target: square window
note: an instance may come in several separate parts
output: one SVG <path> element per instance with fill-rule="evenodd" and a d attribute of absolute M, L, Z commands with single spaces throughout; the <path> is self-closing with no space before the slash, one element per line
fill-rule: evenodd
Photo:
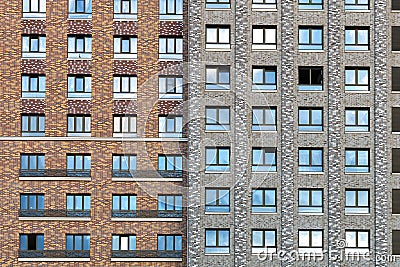
<path fill-rule="evenodd" d="M 314 26 L 312 27 L 305 26 L 301 26 L 300 28 L 299 26 L 299 50 L 322 50 L 323 48 L 323 28 Z"/>
<path fill-rule="evenodd" d="M 277 27 L 275 26 L 253 26 L 253 34 L 252 49 L 255 50 L 273 50 L 277 49 Z"/>
<path fill-rule="evenodd" d="M 299 67 L 299 71 L 298 90 L 301 91 L 322 91 L 323 89 L 323 68 L 321 67 Z"/>
<path fill-rule="evenodd" d="M 367 27 L 346 27 L 345 30 L 345 50 L 348 51 L 368 51 L 369 49 L 369 28 Z"/>

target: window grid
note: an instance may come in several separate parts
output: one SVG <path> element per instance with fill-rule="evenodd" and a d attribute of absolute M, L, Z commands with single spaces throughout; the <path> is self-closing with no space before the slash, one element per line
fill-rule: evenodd
<path fill-rule="evenodd" d="M 113 195 L 112 198 L 112 209 L 114 212 L 129 211 L 136 211 L 136 204 L 137 196 L 135 195 Z"/>
<path fill-rule="evenodd" d="M 321 148 L 299 148 L 299 172 L 322 172 L 323 170 L 323 149 Z"/>
<path fill-rule="evenodd" d="M 31 193 L 27 194 L 20 194 L 20 210 L 27 211 L 43 211 L 44 209 L 44 194 L 34 194 Z"/>
<path fill-rule="evenodd" d="M 125 76 L 115 75 L 113 78 L 113 97 L 117 99 L 121 98 L 124 99 L 133 99 L 137 98 L 137 76 Z"/>
<path fill-rule="evenodd" d="M 182 99 L 183 95 L 183 77 L 181 76 L 159 76 L 159 98 L 162 99 Z"/>
<path fill-rule="evenodd" d="M 276 238 L 277 232 L 275 229 L 252 229 L 252 248 L 277 248 L 277 242 Z M 256 240 L 256 234 L 261 234 L 261 236 L 260 240 Z M 273 236 L 272 240 L 269 240 L 269 234 L 273 234 Z"/>
<path fill-rule="evenodd" d="M 206 49 L 230 49 L 230 26 L 224 25 L 206 25 Z"/>
<path fill-rule="evenodd" d="M 312 107 L 313 108 L 305 107 L 300 107 L 298 113 L 299 119 L 299 131 L 322 131 L 323 129 L 323 110 L 322 108 L 318 108 Z"/>
<path fill-rule="evenodd" d="M 137 116 L 132 114 L 129 114 L 125 115 L 115 115 L 113 116 L 114 122 L 114 136 L 119 134 L 125 135 L 128 134 L 136 134 L 137 132 Z"/>
<path fill-rule="evenodd" d="M 169 59 L 182 60 L 183 58 L 183 39 L 182 37 L 160 36 L 159 39 L 159 58 L 162 59 Z"/>
<path fill-rule="evenodd" d="M 262 67 L 253 67 L 252 91 L 253 90 L 276 90 L 277 88 L 277 70 L 276 66 L 266 66 Z"/>
<path fill-rule="evenodd" d="M 206 109 L 206 131 L 229 131 L 230 129 L 230 108 L 228 107 L 214 106 L 216 107 L 207 106 Z"/>
<path fill-rule="evenodd" d="M 67 234 L 66 237 L 66 250 L 81 251 L 86 251 L 90 250 L 90 235 L 86 234 Z"/>
<path fill-rule="evenodd" d="M 369 68 L 363 67 L 346 67 L 345 70 L 345 90 L 348 91 L 369 91 L 370 84 L 369 73 Z"/>
<path fill-rule="evenodd" d="M 345 32 L 345 50 L 347 51 L 351 51 L 358 50 L 365 51 L 369 50 L 369 29 L 366 27 L 361 27 L 357 28 L 351 27 L 346 27 Z"/>
<path fill-rule="evenodd" d="M 365 132 L 369 131 L 369 109 L 367 108 L 359 108 L 355 109 L 351 108 L 346 108 L 345 111 L 345 131 L 348 132 Z"/>
<path fill-rule="evenodd" d="M 230 192 L 228 188 L 206 188 L 206 200 L 205 211 L 208 212 L 230 212 Z"/>
<path fill-rule="evenodd" d="M 345 169 L 345 173 L 350 173 L 369 172 L 369 149 L 346 149 L 345 152 L 346 156 Z"/>
<path fill-rule="evenodd" d="M 31 98 L 45 98 L 46 84 L 46 77 L 45 75 L 35 74 L 23 74 L 21 77 L 21 85 L 22 97 Z"/>
<path fill-rule="evenodd" d="M 21 154 L 21 166 L 20 166 L 22 171 L 26 171 L 35 172 L 44 171 L 45 165 L 45 154 Z"/>
<path fill-rule="evenodd" d="M 206 171 L 213 171 L 222 172 L 229 171 L 230 169 L 230 148 L 228 147 L 206 147 Z"/>
<path fill-rule="evenodd" d="M 125 234 L 123 235 L 112 235 L 112 250 L 115 251 L 135 251 L 136 249 L 136 235 Z"/>
<path fill-rule="evenodd" d="M 255 172 L 274 172 L 277 170 L 276 155 L 276 148 L 268 147 L 265 147 L 261 148 L 253 148 L 252 151 L 252 171 Z"/>
<path fill-rule="evenodd" d="M 180 195 L 159 195 L 158 198 L 158 210 L 161 211 L 181 211 L 182 209 L 182 196 Z"/>
<path fill-rule="evenodd" d="M 276 121 L 277 119 L 277 108 L 275 107 L 253 107 L 252 110 L 252 131 L 276 131 L 277 129 Z"/>
<path fill-rule="evenodd" d="M 23 0 L 23 17 L 26 18 L 45 18 L 46 16 L 46 0 Z"/>
<path fill-rule="evenodd" d="M 318 248 L 322 249 L 323 247 L 323 231 L 321 230 L 299 230 L 299 248 Z M 305 244 L 303 245 L 301 244 L 305 241 L 301 240 L 300 241 L 300 236 L 305 235 L 303 236 L 307 235 L 308 233 L 308 242 L 305 242 L 309 244 Z M 318 237 L 320 236 L 322 237 L 321 240 L 315 240 L 314 237 Z"/>
<path fill-rule="evenodd" d="M 207 66 L 206 69 L 206 90 L 229 90 L 230 88 L 230 67 L 228 66 Z"/>
<path fill-rule="evenodd" d="M 181 171 L 182 169 L 182 156 L 180 155 L 159 155 L 158 158 L 158 170 L 161 171 Z"/>
<path fill-rule="evenodd" d="M 346 248 L 364 248 L 368 249 L 369 247 L 369 231 L 367 230 L 347 230 L 345 231 L 346 237 Z M 368 238 L 365 240 L 361 240 L 366 237 Z M 354 238 L 354 241 L 350 239 Z M 365 243 L 366 241 L 366 244 L 362 244 Z"/>
<path fill-rule="evenodd" d="M 322 27 L 318 27 L 312 26 L 314 27 L 305 26 L 307 27 L 301 26 L 298 31 L 299 35 L 299 50 L 322 50 L 323 48 L 323 29 Z"/>
<path fill-rule="evenodd" d="M 158 235 L 158 251 L 181 251 L 182 249 L 182 236 L 180 235 Z"/>
<path fill-rule="evenodd" d="M 177 138 L 182 137 L 182 123 L 183 117 L 179 115 L 169 115 L 165 116 L 159 116 L 159 136 L 162 137 L 173 137 Z"/>
<path fill-rule="evenodd" d="M 32 250 L 37 251 L 43 251 L 44 249 L 44 234 L 20 234 L 19 237 L 20 242 L 19 247 L 20 250 L 23 251 L 28 251 Z"/>
<path fill-rule="evenodd" d="M 322 10 L 323 8 L 323 1 L 321 0 L 299 0 L 299 9 L 304 10 Z"/>
<path fill-rule="evenodd" d="M 253 26 L 252 33 L 252 49 L 276 49 L 277 47 L 277 27 L 275 26 Z"/>
<path fill-rule="evenodd" d="M 229 253 L 230 247 L 230 233 L 229 229 L 206 229 L 205 240 L 206 247 L 205 248 L 205 253 L 213 253 L 222 254 Z"/>
<path fill-rule="evenodd" d="M 119 19 L 137 19 L 137 12 L 138 14 L 137 7 L 137 0 L 114 0 L 114 18 Z"/>
<path fill-rule="evenodd" d="M 89 174 L 90 176 L 91 162 L 91 158 L 90 154 L 67 154 L 67 172 L 72 174 L 74 173 L 78 173 Z"/>
<path fill-rule="evenodd" d="M 68 194 L 66 195 L 67 211 L 81 212 L 79 211 L 90 211 L 90 195 L 86 194 Z"/>
<path fill-rule="evenodd" d="M 345 206 L 345 212 L 348 213 L 369 213 L 369 190 L 367 189 L 346 189 L 345 192 L 346 197 Z"/>
<path fill-rule="evenodd" d="M 299 78 L 298 87 L 299 91 L 322 91 L 323 89 L 323 68 L 321 67 L 299 67 Z"/>
<path fill-rule="evenodd" d="M 252 192 L 252 212 L 255 213 L 274 213 L 278 210 L 277 209 L 276 205 L 277 201 L 276 189 L 268 188 L 260 188 L 258 189 L 253 189 Z"/>
<path fill-rule="evenodd" d="M 323 211 L 323 190 L 321 189 L 299 189 L 298 194 L 298 208 L 300 213 L 322 213 Z"/>
<path fill-rule="evenodd" d="M 90 134 L 91 132 L 91 116 L 89 115 L 68 115 L 68 135 L 70 136 L 76 134 L 85 134 Z"/>
<path fill-rule="evenodd" d="M 367 0 L 345 0 L 345 10 L 368 10 L 369 8 L 369 1 Z"/>
<path fill-rule="evenodd" d="M 21 117 L 22 122 L 21 125 L 21 130 L 22 136 L 44 136 L 45 134 L 45 116 L 42 114 L 22 114 Z"/>
<path fill-rule="evenodd" d="M 136 59 L 137 57 L 137 36 L 114 36 L 114 58 L 119 59 L 117 58 L 132 59 Z"/>

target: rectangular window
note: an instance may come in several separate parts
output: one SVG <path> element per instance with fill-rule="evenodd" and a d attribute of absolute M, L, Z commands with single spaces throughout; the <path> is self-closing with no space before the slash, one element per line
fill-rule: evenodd
<path fill-rule="evenodd" d="M 230 26 L 222 25 L 207 25 L 206 28 L 206 49 L 230 49 Z"/>
<path fill-rule="evenodd" d="M 46 36 L 44 35 L 23 35 L 22 38 L 22 57 L 25 58 L 45 58 L 46 56 Z"/>
<path fill-rule="evenodd" d="M 22 97 L 25 98 L 45 98 L 46 84 L 46 80 L 45 75 L 31 74 L 23 74 L 21 77 L 21 85 Z"/>
<path fill-rule="evenodd" d="M 345 253 L 366 252 L 370 251 L 369 250 L 369 231 L 367 230 L 346 230 L 345 233 L 346 246 Z"/>
<path fill-rule="evenodd" d="M 255 91 L 273 90 L 277 90 L 277 70 L 276 66 L 266 66 L 264 67 L 253 67 L 252 74 L 253 74 L 252 79 L 252 90 Z"/>
<path fill-rule="evenodd" d="M 345 90 L 348 91 L 369 91 L 369 68 L 363 67 L 346 67 L 345 72 Z"/>
<path fill-rule="evenodd" d="M 276 148 L 269 148 L 263 147 L 265 148 L 253 148 L 252 151 L 252 172 L 276 172 L 277 168 L 276 155 Z"/>
<path fill-rule="evenodd" d="M 23 0 L 23 18 L 46 18 L 46 0 Z"/>
<path fill-rule="evenodd" d="M 20 159 L 20 175 L 23 176 L 44 176 L 45 168 L 45 154 L 21 154 Z"/>
<path fill-rule="evenodd" d="M 345 173 L 364 173 L 369 172 L 369 149 L 346 149 L 345 152 Z"/>
<path fill-rule="evenodd" d="M 158 211 L 181 211 L 182 209 L 182 196 L 178 195 L 159 195 L 158 198 Z"/>
<path fill-rule="evenodd" d="M 71 251 L 69 250 L 80 251 L 89 251 L 90 249 L 90 235 L 86 234 L 67 234 L 66 237 L 66 250 Z"/>
<path fill-rule="evenodd" d="M 20 240 L 19 249 L 22 251 L 32 250 L 36 250 L 43 251 L 44 249 L 44 234 L 20 234 L 19 238 Z"/>
<path fill-rule="evenodd" d="M 206 8 L 215 9 L 229 9 L 230 7 L 230 0 L 206 0 Z"/>
<path fill-rule="evenodd" d="M 299 0 L 299 6 L 298 6 L 300 10 L 322 10 L 323 8 L 323 1 L 321 0 Z"/>
<path fill-rule="evenodd" d="M 114 153 L 113 157 L 112 170 L 112 176 L 115 177 L 135 177 L 136 171 L 137 160 L 137 156 L 135 155 L 115 155 Z"/>
<path fill-rule="evenodd" d="M 125 115 L 113 115 L 113 119 L 114 121 L 113 126 L 113 137 L 136 137 L 137 131 L 137 116 L 132 114 L 129 114 Z"/>
<path fill-rule="evenodd" d="M 183 97 L 183 77 L 181 76 L 159 76 L 159 98 L 162 99 L 182 99 Z"/>
<path fill-rule="evenodd" d="M 321 108 L 317 108 L 299 107 L 298 114 L 299 131 L 309 132 L 313 132 L 322 131 L 323 129 L 323 109 Z"/>
<path fill-rule="evenodd" d="M 116 99 L 136 99 L 137 97 L 137 76 L 114 76 L 113 79 L 113 98 Z"/>
<path fill-rule="evenodd" d="M 159 39 L 159 59 L 176 60 L 183 60 L 183 38 L 181 37 L 174 37 L 160 36 Z"/>
<path fill-rule="evenodd" d="M 70 176 L 86 177 L 90 177 L 91 173 L 91 158 L 90 154 L 67 154 L 67 175 Z"/>
<path fill-rule="evenodd" d="M 307 26 L 300 26 L 299 29 L 299 44 L 298 49 L 301 50 L 322 50 L 323 48 L 323 28 L 314 26 L 313 27 Z M 322 9 L 322 4 L 321 7 Z"/>
<path fill-rule="evenodd" d="M 45 115 L 43 114 L 22 114 L 21 117 L 21 135 L 24 136 L 37 136 L 35 137 L 41 136 L 45 136 Z"/>
<path fill-rule="evenodd" d="M 267 253 L 276 253 L 277 249 L 277 232 L 276 230 L 264 229 L 253 229 L 252 232 L 252 254 Z"/>
<path fill-rule="evenodd" d="M 400 10 L 400 2 L 397 0 L 393 0 L 391 1 L 392 3 L 392 10 Z"/>
<path fill-rule="evenodd" d="M 391 75 L 392 79 L 392 91 L 396 92 L 400 91 L 400 67 L 392 67 L 392 71 Z"/>
<path fill-rule="evenodd" d="M 252 3 L 252 9 L 267 9 L 276 10 L 277 8 L 277 1 L 275 0 L 253 0 Z"/>
<path fill-rule="evenodd" d="M 392 107 L 392 132 L 400 132 L 400 107 Z"/>
<path fill-rule="evenodd" d="M 68 124 L 68 131 L 67 136 L 91 136 L 91 116 L 89 115 L 69 115 L 67 116 Z"/>
<path fill-rule="evenodd" d="M 369 0 L 345 0 L 345 10 L 368 10 L 369 8 Z"/>
<path fill-rule="evenodd" d="M 44 194 L 20 194 L 20 212 L 33 212 L 33 214 L 38 214 L 35 212 L 43 212 L 44 210 Z"/>
<path fill-rule="evenodd" d="M 352 108 L 346 108 L 345 111 L 345 131 L 348 132 L 368 132 L 369 130 L 369 109 L 359 108 L 356 109 Z"/>
<path fill-rule="evenodd" d="M 205 232 L 205 253 L 218 254 L 228 254 L 230 250 L 230 230 L 228 229 L 206 229 Z"/>
<path fill-rule="evenodd" d="M 277 129 L 277 125 L 276 121 L 277 117 L 277 108 L 275 107 L 253 107 L 252 110 L 252 131 L 276 131 Z"/>
<path fill-rule="evenodd" d="M 228 66 L 207 66 L 206 69 L 206 90 L 229 90 L 230 88 L 230 67 Z"/>
<path fill-rule="evenodd" d="M 88 35 L 69 35 L 68 38 L 68 58 L 71 59 L 91 59 L 92 55 L 92 36 Z"/>
<path fill-rule="evenodd" d="M 277 49 L 277 27 L 275 26 L 253 26 L 252 33 L 252 49 L 255 50 L 273 50 Z"/>
<path fill-rule="evenodd" d="M 81 213 L 79 214 L 90 216 L 90 195 L 89 195 L 68 194 L 67 193 L 66 200 L 67 214 L 73 215 L 72 214 L 76 215 L 76 213 Z"/>
<path fill-rule="evenodd" d="M 392 189 L 392 214 L 400 214 L 400 189 Z"/>
<path fill-rule="evenodd" d="M 355 214 L 364 213 L 369 213 L 369 190 L 361 189 L 346 189 L 345 193 L 346 197 L 345 208 L 345 213 L 351 213 Z"/>
<path fill-rule="evenodd" d="M 112 235 L 112 250 L 115 251 L 135 251 L 136 249 L 136 235 Z"/>
<path fill-rule="evenodd" d="M 392 254 L 395 255 L 400 255 L 400 230 L 393 230 L 392 233 Z M 398 9 L 400 10 L 400 4 Z"/>
<path fill-rule="evenodd" d="M 91 98 L 91 94 L 92 90 L 91 85 L 91 76 L 83 75 L 68 75 L 68 98 Z"/>
<path fill-rule="evenodd" d="M 166 116 L 159 116 L 159 137 L 164 138 L 181 138 L 182 136 L 182 121 L 183 117 L 181 116 L 173 115 L 170 115 Z"/>
<path fill-rule="evenodd" d="M 137 20 L 138 6 L 137 0 L 114 0 L 114 18 L 117 19 L 128 19 Z"/>
<path fill-rule="evenodd" d="M 158 235 L 158 251 L 182 251 L 182 236 L 180 235 Z"/>
<path fill-rule="evenodd" d="M 136 213 L 137 207 L 136 203 L 137 201 L 137 196 L 135 195 L 113 195 L 112 198 L 112 217 L 119 217 L 123 218 L 136 217 Z"/>
<path fill-rule="evenodd" d="M 299 148 L 299 164 L 298 168 L 299 172 L 323 172 L 323 149 L 321 148 Z"/>
<path fill-rule="evenodd" d="M 206 188 L 205 195 L 206 193 L 206 198 L 205 211 L 208 212 L 230 212 L 230 193 L 229 189 L 225 188 Z"/>
<path fill-rule="evenodd" d="M 264 189 L 258 188 L 260 189 L 253 189 L 252 192 L 252 212 L 255 213 L 273 213 L 277 212 L 276 198 L 276 189 Z"/>
<path fill-rule="evenodd" d="M 367 27 L 346 27 L 345 30 L 345 50 L 348 51 L 365 51 L 369 50 L 369 28 Z"/>
<path fill-rule="evenodd" d="M 69 0 L 68 10 L 69 14 L 68 13 L 68 18 L 77 19 L 92 18 L 92 0 Z"/>
<path fill-rule="evenodd" d="M 159 155 L 158 158 L 158 170 L 161 171 L 182 171 L 182 156 L 180 155 Z"/>
<path fill-rule="evenodd" d="M 301 91 L 322 91 L 323 89 L 323 68 L 321 67 L 299 67 L 299 79 L 298 90 Z"/>
<path fill-rule="evenodd" d="M 392 51 L 400 51 L 400 26 L 392 26 Z"/>
<path fill-rule="evenodd" d="M 206 171 L 219 172 L 226 172 L 230 171 L 230 148 L 228 147 L 206 147 L 205 151 L 206 153 Z"/>
<path fill-rule="evenodd" d="M 299 253 L 315 253 L 319 254 L 322 253 L 323 249 L 323 230 L 299 230 L 298 235 L 298 241 Z"/>
<path fill-rule="evenodd" d="M 159 13 L 160 11 L 160 19 L 163 20 L 182 20 L 183 18 L 183 0 L 160 0 Z"/>
<path fill-rule="evenodd" d="M 135 36 L 114 36 L 114 58 L 117 59 L 136 59 L 137 57 L 137 37 Z"/>
<path fill-rule="evenodd" d="M 400 173 L 400 148 L 392 148 L 392 173 Z"/>
<path fill-rule="evenodd" d="M 206 107 L 206 131 L 229 131 L 230 129 L 230 108 L 228 107 Z"/>
<path fill-rule="evenodd" d="M 298 192 L 298 209 L 299 213 L 322 213 L 323 211 L 323 190 L 321 189 L 299 189 Z"/>

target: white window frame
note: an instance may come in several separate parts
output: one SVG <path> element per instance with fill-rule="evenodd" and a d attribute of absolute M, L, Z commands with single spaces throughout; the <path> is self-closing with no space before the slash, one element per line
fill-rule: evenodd
<path fill-rule="evenodd" d="M 38 35 L 33 34 L 31 35 L 22 35 L 22 57 L 25 58 L 46 58 L 46 36 L 44 35 Z M 36 50 L 32 50 L 32 42 L 37 42 L 38 49 Z"/>
<path fill-rule="evenodd" d="M 91 59 L 92 57 L 92 36 L 90 35 L 69 35 L 68 38 L 68 59 Z M 77 51 L 78 42 L 82 42 L 82 51 Z"/>
<path fill-rule="evenodd" d="M 159 99 L 182 99 L 183 97 L 183 77 L 181 76 L 164 75 L 160 75 L 159 78 Z M 170 86 L 173 84 L 173 87 Z"/>
<path fill-rule="evenodd" d="M 113 137 L 136 137 L 137 135 L 137 116 L 133 114 L 125 114 L 121 115 L 114 115 L 113 118 Z"/>
<path fill-rule="evenodd" d="M 46 90 L 46 76 L 43 74 L 22 74 L 21 77 L 21 92 L 22 98 L 45 98 Z"/>
<path fill-rule="evenodd" d="M 114 0 L 114 19 L 124 19 L 137 20 L 138 6 L 138 0 Z"/>
<path fill-rule="evenodd" d="M 91 98 L 91 94 L 92 90 L 91 85 L 91 76 L 87 75 L 68 75 L 67 80 L 68 78 L 68 98 Z M 83 91 L 77 91 L 77 87 L 78 81 L 82 83 L 82 87 Z"/>
<path fill-rule="evenodd" d="M 183 117 L 182 115 L 169 115 L 165 116 L 159 116 L 159 137 L 164 138 L 180 138 L 182 137 Z M 172 131 L 170 127 L 174 128 L 172 129 Z"/>
<path fill-rule="evenodd" d="M 216 49 L 229 50 L 230 48 L 230 33 L 231 33 L 229 25 L 206 25 L 206 49 Z"/>
<path fill-rule="evenodd" d="M 23 0 L 22 15 L 23 18 L 46 18 L 46 0 Z"/>
<path fill-rule="evenodd" d="M 113 80 L 113 98 L 116 99 L 137 99 L 137 76 L 119 75 L 114 75 Z"/>
<path fill-rule="evenodd" d="M 114 36 L 114 58 L 117 59 L 137 59 L 137 44 L 138 40 L 137 36 Z M 121 50 L 123 45 L 126 41 L 128 41 L 129 51 L 123 51 Z"/>
<path fill-rule="evenodd" d="M 183 39 L 180 35 L 180 37 L 165 36 L 160 36 L 159 39 L 159 59 L 166 60 L 179 60 L 179 61 L 183 60 Z"/>
<path fill-rule="evenodd" d="M 252 29 L 252 50 L 276 50 L 277 48 L 277 27 L 275 26 L 263 26 L 255 25 Z"/>
<path fill-rule="evenodd" d="M 67 132 L 67 136 L 81 136 L 90 137 L 91 135 L 91 116 L 86 114 L 71 114 L 67 116 L 68 123 Z"/>

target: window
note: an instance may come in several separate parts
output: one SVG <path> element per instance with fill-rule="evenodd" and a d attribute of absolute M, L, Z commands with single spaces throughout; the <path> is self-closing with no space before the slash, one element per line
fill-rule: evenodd
<path fill-rule="evenodd" d="M 206 149 L 206 171 L 225 172 L 230 170 L 230 148 L 226 147 L 209 147 L 207 148 Z"/>
<path fill-rule="evenodd" d="M 114 18 L 117 19 L 137 19 L 138 8 L 137 4 L 137 0 L 114 0 Z"/>
<path fill-rule="evenodd" d="M 113 97 L 116 99 L 136 99 L 137 97 L 137 76 L 114 76 L 113 79 Z"/>
<path fill-rule="evenodd" d="M 348 173 L 362 173 L 369 172 L 369 149 L 346 149 L 345 152 L 345 172 Z"/>
<path fill-rule="evenodd" d="M 113 155 L 112 174 L 113 177 L 131 177 L 135 175 L 137 162 L 137 156 L 135 155 Z"/>
<path fill-rule="evenodd" d="M 71 216 L 79 214 L 82 216 L 83 215 L 90 216 L 90 195 L 77 195 L 67 194 L 66 198 L 67 208 L 67 215 L 71 215 Z"/>
<path fill-rule="evenodd" d="M 230 0 L 206 0 L 206 8 L 215 9 L 229 9 L 230 7 Z"/>
<path fill-rule="evenodd" d="M 29 250 L 44 250 L 44 234 L 20 234 L 20 250 L 24 251 Z"/>
<path fill-rule="evenodd" d="M 345 213 L 369 213 L 369 190 L 361 189 L 346 189 L 345 194 L 346 196 Z"/>
<path fill-rule="evenodd" d="M 252 90 L 254 91 L 275 90 L 277 89 L 277 70 L 276 66 L 266 66 L 264 67 L 253 67 L 252 86 Z"/>
<path fill-rule="evenodd" d="M 299 196 L 298 203 L 298 207 L 299 213 L 322 213 L 323 211 L 323 190 L 321 189 L 299 189 L 298 192 L 298 198 Z"/>
<path fill-rule="evenodd" d="M 91 116 L 89 115 L 68 115 L 68 132 L 67 136 L 90 136 L 91 134 Z"/>
<path fill-rule="evenodd" d="M 22 57 L 25 58 L 45 58 L 46 56 L 46 39 L 45 35 L 23 35 L 22 38 Z"/>
<path fill-rule="evenodd" d="M 78 19 L 87 18 L 92 18 L 92 0 L 69 0 L 69 6 L 68 11 L 69 13 L 68 18 Z"/>
<path fill-rule="evenodd" d="M 182 196 L 178 195 L 159 195 L 158 198 L 158 211 L 181 211 L 182 209 Z"/>
<path fill-rule="evenodd" d="M 352 108 L 346 108 L 345 113 L 345 131 L 348 132 L 368 132 L 369 130 L 369 110 L 367 107 L 366 109 L 360 108 L 356 109 Z"/>
<path fill-rule="evenodd" d="M 321 27 L 307 27 L 309 26 L 303 26 L 299 27 L 299 45 L 298 49 L 301 50 L 322 50 L 323 48 L 323 28 Z M 322 9 L 322 4 L 321 7 Z"/>
<path fill-rule="evenodd" d="M 400 67 L 392 67 L 392 71 L 391 75 L 392 79 L 392 91 L 396 92 L 400 91 Z"/>
<path fill-rule="evenodd" d="M 89 35 L 69 35 L 68 38 L 68 58 L 72 59 L 90 59 L 92 56 L 92 37 Z"/>
<path fill-rule="evenodd" d="M 229 107 L 206 107 L 206 131 L 229 131 L 230 129 L 230 111 Z"/>
<path fill-rule="evenodd" d="M 21 154 L 20 158 L 21 162 L 20 169 L 20 175 L 25 176 L 44 176 L 45 164 L 45 155 L 43 154 Z"/>
<path fill-rule="evenodd" d="M 44 212 L 44 194 L 20 194 L 20 215 L 23 211 L 22 215 L 23 214 L 28 216 L 33 215 L 37 215 L 39 211 L 40 212 Z M 32 212 L 31 214 L 29 213 Z"/>
<path fill-rule="evenodd" d="M 392 254 L 395 255 L 400 255 L 400 230 L 393 230 L 392 233 Z M 400 10 L 400 7 L 399 8 Z"/>
<path fill-rule="evenodd" d="M 67 154 L 67 175 L 70 176 L 77 176 L 90 177 L 91 161 L 91 156 L 88 154 Z"/>
<path fill-rule="evenodd" d="M 322 253 L 323 247 L 323 230 L 299 230 L 299 231 L 298 241 L 299 253 Z"/>
<path fill-rule="evenodd" d="M 137 119 L 136 115 L 129 114 L 127 115 L 115 115 L 113 116 L 114 124 L 114 130 L 113 136 L 116 137 L 136 137 L 137 129 Z"/>
<path fill-rule="evenodd" d="M 46 80 L 45 75 L 31 74 L 23 74 L 22 77 L 21 89 L 23 98 L 45 98 L 46 84 Z"/>
<path fill-rule="evenodd" d="M 275 0 L 253 0 L 252 3 L 252 9 L 270 9 L 274 10 L 277 9 L 277 1 Z"/>
<path fill-rule="evenodd" d="M 345 10 L 368 10 L 369 8 L 369 0 L 345 0 Z"/>
<path fill-rule="evenodd" d="M 393 148 L 392 151 L 392 173 L 400 173 L 400 148 Z"/>
<path fill-rule="evenodd" d="M 183 1 L 181 0 L 160 0 L 160 5 L 159 9 L 160 15 L 160 19 L 165 20 L 163 19 L 168 20 L 168 19 L 173 20 L 182 20 L 183 18 Z"/>
<path fill-rule="evenodd" d="M 181 76 L 159 76 L 159 98 L 162 99 L 182 99 L 183 95 L 183 77 Z"/>
<path fill-rule="evenodd" d="M 276 234 L 276 230 L 252 229 L 252 254 L 267 253 L 276 253 L 277 249 Z"/>
<path fill-rule="evenodd" d="M 23 0 L 23 18 L 46 18 L 46 0 Z"/>
<path fill-rule="evenodd" d="M 276 172 L 277 168 L 276 157 L 276 148 L 253 148 L 252 151 L 252 172 Z"/>
<path fill-rule="evenodd" d="M 66 250 L 82 250 L 86 251 L 90 250 L 90 235 L 84 234 L 67 234 L 66 237 Z"/>
<path fill-rule="evenodd" d="M 91 76 L 79 75 L 69 75 L 68 78 L 68 97 L 71 98 L 91 98 L 91 94 L 92 90 L 91 85 Z"/>
<path fill-rule="evenodd" d="M 369 68 L 357 67 L 346 67 L 345 72 L 345 90 L 348 91 L 369 91 Z"/>
<path fill-rule="evenodd" d="M 400 51 L 400 26 L 392 26 L 392 51 Z"/>
<path fill-rule="evenodd" d="M 178 138 L 182 137 L 182 116 L 173 115 L 170 115 L 166 116 L 159 116 L 159 137 L 166 138 Z"/>
<path fill-rule="evenodd" d="M 228 66 L 207 66 L 206 69 L 206 90 L 229 90 L 230 88 L 230 67 Z"/>
<path fill-rule="evenodd" d="M 322 91 L 323 89 L 323 68 L 321 67 L 299 67 L 299 81 L 298 90 L 301 91 Z"/>
<path fill-rule="evenodd" d="M 159 41 L 159 58 L 162 59 L 183 60 L 183 38 L 181 37 L 164 37 L 160 36 Z"/>
<path fill-rule="evenodd" d="M 182 156 L 180 155 L 159 155 L 158 158 L 158 170 L 161 171 L 182 171 Z"/>
<path fill-rule="evenodd" d="M 392 189 L 392 214 L 400 214 L 400 189 Z"/>
<path fill-rule="evenodd" d="M 22 124 L 21 131 L 22 136 L 45 136 L 45 118 L 44 114 L 22 114 L 21 117 Z"/>
<path fill-rule="evenodd" d="M 255 213 L 274 213 L 277 211 L 276 200 L 276 189 L 263 189 L 259 188 L 261 189 L 253 189 L 252 192 L 252 212 Z"/>
<path fill-rule="evenodd" d="M 112 198 L 112 217 L 136 217 L 136 208 L 137 210 L 136 202 L 137 198 L 136 195 L 113 195 Z"/>
<path fill-rule="evenodd" d="M 322 172 L 323 170 L 323 149 L 321 148 L 299 148 L 299 172 Z"/>
<path fill-rule="evenodd" d="M 114 36 L 114 58 L 117 59 L 136 59 L 137 57 L 137 37 L 135 36 Z"/>
<path fill-rule="evenodd" d="M 221 25 L 207 25 L 206 28 L 206 49 L 230 49 L 230 28 L 229 26 Z"/>
<path fill-rule="evenodd" d="M 262 50 L 266 49 L 271 50 L 277 49 L 277 27 L 275 26 L 253 26 L 252 50 L 253 49 L 262 49 Z"/>
<path fill-rule="evenodd" d="M 323 4 L 322 0 L 299 0 L 299 9 L 302 10 L 322 10 L 323 8 Z"/>
<path fill-rule="evenodd" d="M 345 50 L 348 51 L 352 51 L 356 50 L 361 51 L 365 51 L 369 50 L 369 28 L 365 27 L 353 28 L 355 27 L 346 27 L 345 30 Z"/>
<path fill-rule="evenodd" d="M 346 230 L 345 232 L 346 246 L 345 253 L 365 252 L 369 252 L 369 231 L 367 230 Z"/>
<path fill-rule="evenodd" d="M 225 188 L 206 188 L 206 198 L 205 211 L 208 212 L 230 212 L 230 193 L 229 189 Z"/>
<path fill-rule="evenodd" d="M 400 2 L 397 0 L 393 0 L 391 1 L 392 3 L 392 10 L 400 10 Z"/>
<path fill-rule="evenodd" d="M 112 235 L 112 250 L 115 251 L 132 251 L 136 250 L 136 235 Z"/>
<path fill-rule="evenodd" d="M 400 107 L 392 107 L 392 132 L 400 132 Z"/>
<path fill-rule="evenodd" d="M 253 107 L 252 110 L 252 131 L 276 131 L 277 129 L 276 123 L 277 113 L 277 108 L 275 107 Z"/>
<path fill-rule="evenodd" d="M 299 116 L 298 120 L 299 126 L 298 124 L 299 130 L 300 131 L 304 131 L 309 132 L 322 131 L 323 129 L 323 109 L 321 108 L 316 108 L 300 107 L 298 111 L 298 116 Z"/>
<path fill-rule="evenodd" d="M 206 229 L 205 232 L 205 253 L 220 254 L 228 254 L 230 250 L 230 233 L 229 229 Z"/>
<path fill-rule="evenodd" d="M 182 249 L 182 236 L 180 235 L 158 235 L 158 251 L 181 251 Z"/>

